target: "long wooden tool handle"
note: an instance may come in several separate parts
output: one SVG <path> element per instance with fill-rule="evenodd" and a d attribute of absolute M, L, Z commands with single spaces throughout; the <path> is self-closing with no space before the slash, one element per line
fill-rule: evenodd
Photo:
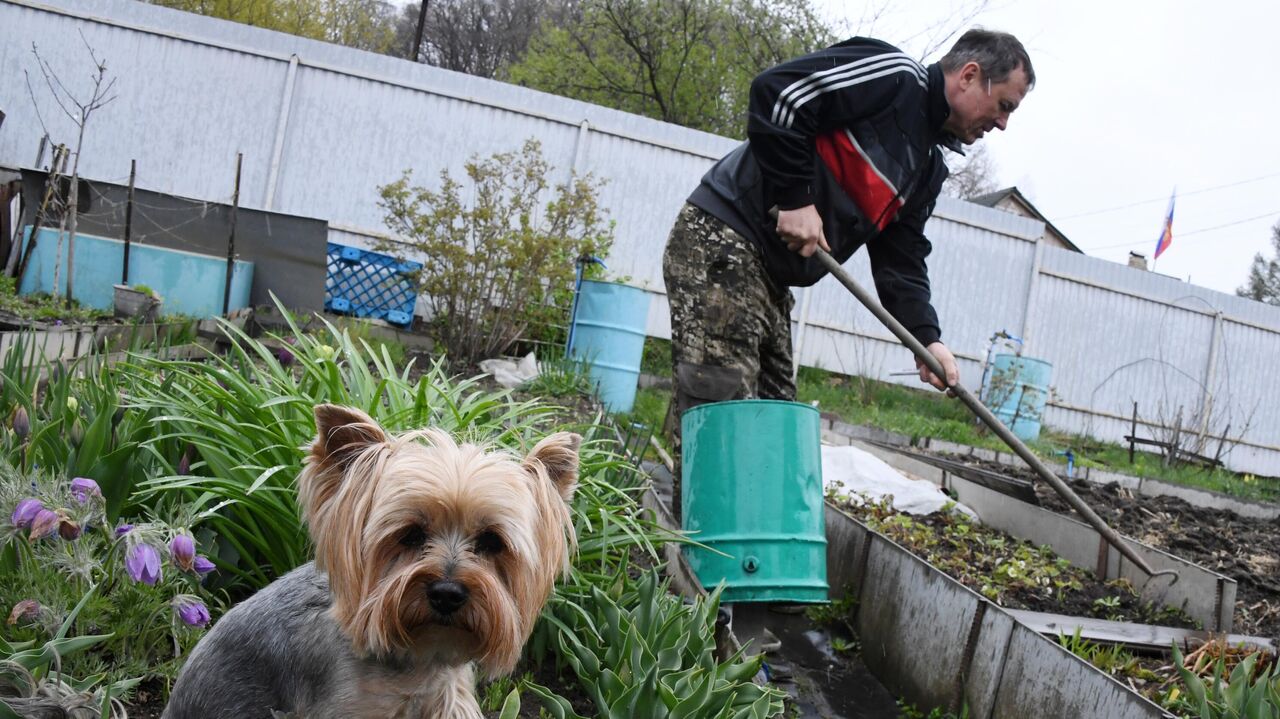
<path fill-rule="evenodd" d="M 963 402 L 1070 505 L 1078 513 L 1126 558 L 1148 575 L 1167 574 L 1177 575 L 1173 570 L 1156 571 L 1140 556 L 1082 500 L 1035 455 L 984 405 L 957 381 L 953 384 L 948 383 L 949 390 Z M 815 253 L 820 262 L 916 356 L 936 376 L 946 382 L 946 374 L 938 360 L 895 318 L 872 296 L 856 282 L 840 264 L 824 250 L 818 248 Z"/>

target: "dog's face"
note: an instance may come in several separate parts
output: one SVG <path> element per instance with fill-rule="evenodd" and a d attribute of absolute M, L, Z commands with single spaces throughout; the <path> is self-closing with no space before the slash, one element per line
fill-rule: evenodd
<path fill-rule="evenodd" d="M 391 437 L 368 415 L 350 408 L 322 404 L 315 409 L 318 433 L 299 479 L 300 501 L 317 551 L 316 565 L 328 573 L 333 600 L 332 613 L 358 652 L 456 664 L 475 660 L 490 677 L 510 673 L 558 574 L 567 568 L 573 533 L 568 504 L 577 482 L 579 435 L 558 432 L 542 441 L 522 460 L 504 452 L 488 452 L 471 445 L 458 445 L 444 432 L 424 430 Z"/>

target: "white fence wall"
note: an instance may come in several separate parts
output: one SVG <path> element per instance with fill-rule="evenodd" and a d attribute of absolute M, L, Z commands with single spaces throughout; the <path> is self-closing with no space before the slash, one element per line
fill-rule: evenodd
<path fill-rule="evenodd" d="M 119 180 L 137 158 L 141 187 L 206 200 L 230 198 L 236 152 L 245 155 L 241 201 L 245 206 L 329 219 L 333 241 L 366 245 L 383 230 L 376 189 L 412 167 L 418 183 L 432 183 L 444 168 L 459 176 L 468 157 L 517 149 L 525 138 L 537 137 L 561 182 L 575 170 L 607 179 L 601 200 L 618 227 L 609 269 L 656 294 L 649 320 L 650 335 L 670 336 L 660 263 L 662 245 L 679 206 L 710 163 L 733 147 L 735 141 L 497 82 L 128 0 L 0 0 L 0 108 L 9 116 L 0 131 L 0 166 L 31 166 L 42 132 L 22 71 L 31 73 L 44 122 L 57 141 L 69 141 L 73 130 L 41 89 L 31 45 L 66 79 L 86 76 L 88 60 L 80 32 L 118 79 L 118 100 L 92 118 L 81 169 L 85 177 Z M 930 260 L 935 296 L 947 342 L 961 358 L 964 382 L 976 388 L 990 335 L 1001 328 L 1027 339 L 1026 353 L 1054 363 L 1056 399 L 1044 419 L 1050 425 L 1114 440 L 1126 433 L 1135 400 L 1143 417 L 1193 411 L 1212 401 L 1213 429 L 1250 427 L 1229 463 L 1243 470 L 1280 475 L 1280 404 L 1263 402 L 1273 382 L 1263 360 L 1280 355 L 1280 310 L 1040 244 L 1041 223 L 944 197 L 927 229 L 936 249 Z M 803 364 L 913 383 L 889 374 L 913 366 L 908 354 L 831 278 L 797 294 L 796 351 Z M 849 263 L 857 278 L 870 284 L 864 255 Z"/>

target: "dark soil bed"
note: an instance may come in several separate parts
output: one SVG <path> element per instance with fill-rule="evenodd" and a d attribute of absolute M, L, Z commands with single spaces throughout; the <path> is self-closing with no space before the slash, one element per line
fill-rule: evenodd
<path fill-rule="evenodd" d="M 1197 623 L 1180 611 L 1154 606 L 1141 600 L 1132 586 L 1122 581 L 1103 582 L 1092 572 L 1071 565 L 1048 550 L 968 520 L 963 515 L 938 513 L 922 516 L 900 514 L 886 504 L 856 505 L 850 502 L 841 502 L 844 509 L 962 583 L 1000 605 L 1007 608 L 1197 629 Z"/>
<path fill-rule="evenodd" d="M 1072 489 L 1111 526 L 1123 534 L 1238 581 L 1233 633 L 1280 640 L 1280 518 L 1268 519 L 1242 517 L 1231 511 L 1197 507 L 1179 498 L 1136 495 L 1116 484 L 1100 485 L 1081 480 L 1068 480 Z M 1030 470 L 968 459 L 974 466 L 1033 481 L 1041 506 L 1075 516 L 1075 512 L 1045 483 Z"/>
<path fill-rule="evenodd" d="M 1115 484 L 1102 486 L 1078 480 L 1071 483 L 1072 489 L 1118 532 L 1237 580 L 1238 584 L 1233 632 L 1275 640 L 1280 638 L 1280 518 L 1267 520 L 1241 517 L 1230 511 L 1196 507 L 1179 498 L 1135 495 Z M 1051 488 L 1037 482 L 1037 493 L 1043 506 L 1061 512 L 1073 513 Z"/>

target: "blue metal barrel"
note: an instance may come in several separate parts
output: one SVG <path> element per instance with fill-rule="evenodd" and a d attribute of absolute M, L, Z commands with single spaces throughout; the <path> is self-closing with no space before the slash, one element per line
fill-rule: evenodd
<path fill-rule="evenodd" d="M 828 595 L 819 411 L 806 404 L 769 400 L 742 400 L 707 404 L 691 408 L 682 414 L 682 504 L 684 529 L 695 533 L 692 538 L 706 547 L 685 546 L 686 556 L 700 583 L 709 588 L 725 582 L 724 602 L 827 602 Z"/>
<path fill-rule="evenodd" d="M 985 395 L 986 403 L 1003 423 L 1020 439 L 1027 441 L 1038 438 L 1042 418 L 1049 394 L 1049 388 L 1052 375 L 1052 365 L 1048 362 L 1038 359 L 1010 354 L 997 354 L 993 362 L 993 368 Z"/>
<path fill-rule="evenodd" d="M 608 412 L 629 412 L 633 407 L 643 350 L 650 297 L 644 290 L 621 284 L 583 280 L 576 299 L 569 351 L 570 357 L 588 363 L 590 376 Z"/>

